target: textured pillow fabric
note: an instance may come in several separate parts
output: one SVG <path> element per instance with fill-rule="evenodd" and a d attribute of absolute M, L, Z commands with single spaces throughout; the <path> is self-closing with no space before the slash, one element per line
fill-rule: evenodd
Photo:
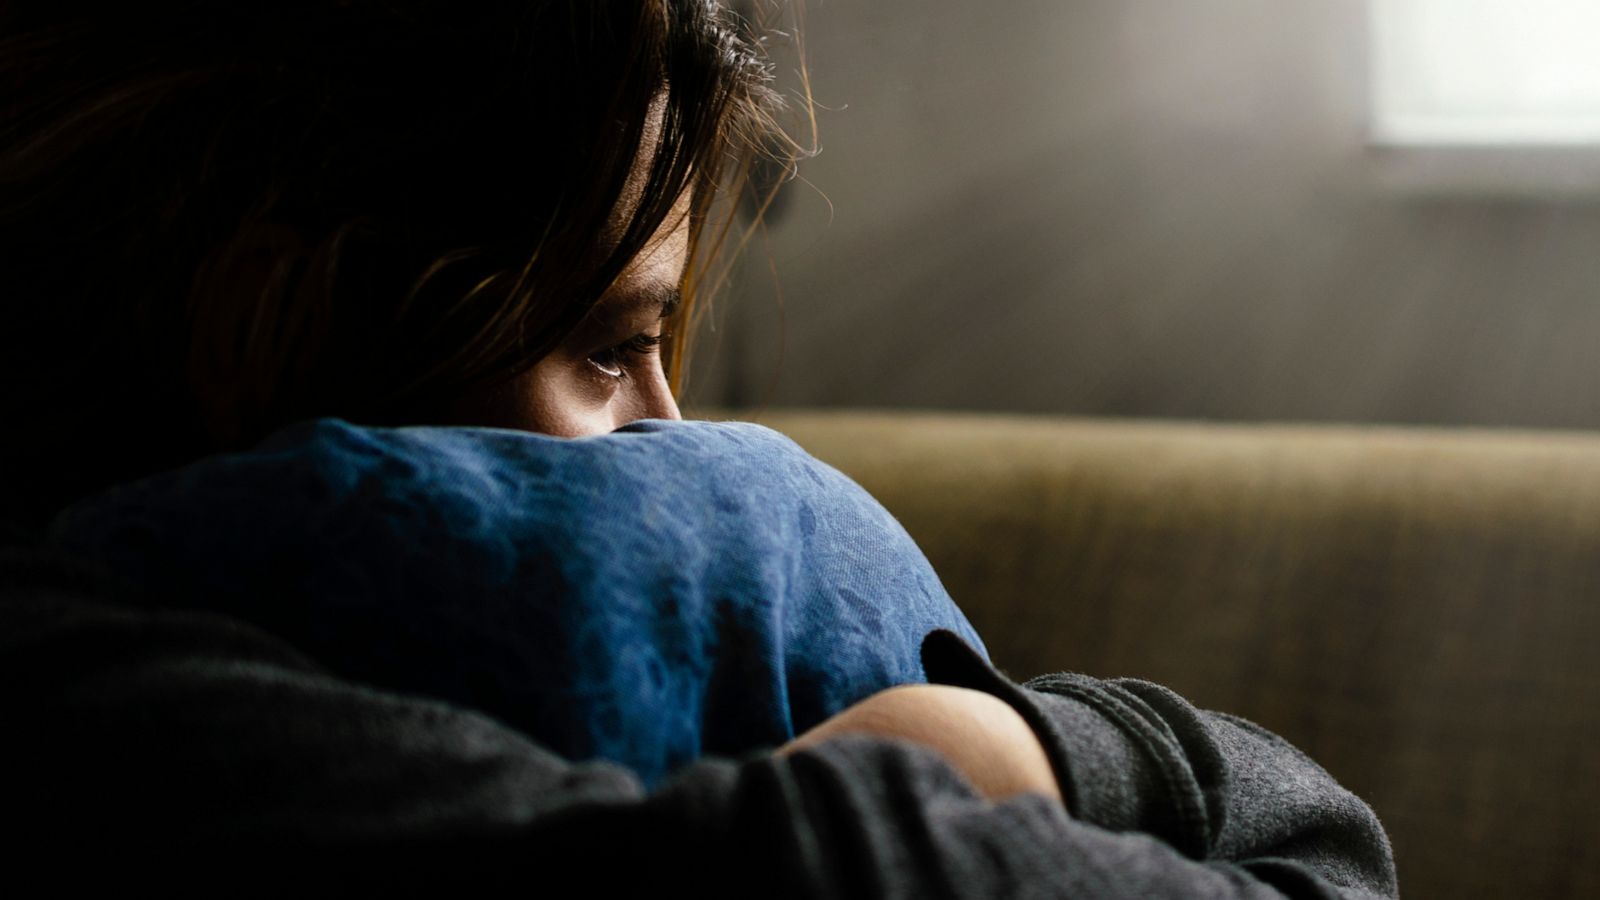
<path fill-rule="evenodd" d="M 861 488 L 775 432 L 749 424 L 645 421 L 604 436 L 570 440 L 505 430 L 431 427 L 386 429 L 323 420 L 292 426 L 250 452 L 212 458 L 84 500 L 58 517 L 51 534 L 56 546 L 107 571 L 145 605 L 207 609 L 240 617 L 281 636 L 332 671 L 373 685 L 428 695 L 488 712 L 571 759 L 604 758 L 627 765 L 651 783 L 702 754 L 732 755 L 773 746 L 877 690 L 924 679 L 917 653 L 924 634 L 945 627 L 982 646 L 915 545 L 891 516 Z"/>

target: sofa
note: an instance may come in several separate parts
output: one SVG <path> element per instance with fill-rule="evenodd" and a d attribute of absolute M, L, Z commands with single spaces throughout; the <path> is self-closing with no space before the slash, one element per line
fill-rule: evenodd
<path fill-rule="evenodd" d="M 983 636 L 997 664 L 1017 678 L 1059 669 L 1148 679 L 1171 686 L 1198 704 L 1250 717 L 1297 744 L 1375 808 L 1390 832 L 1405 897 L 1594 897 L 1600 889 L 1600 435 L 1508 431 L 1196 424 L 920 413 L 765 410 L 744 416 L 776 428 L 866 486 L 902 521 Z"/>

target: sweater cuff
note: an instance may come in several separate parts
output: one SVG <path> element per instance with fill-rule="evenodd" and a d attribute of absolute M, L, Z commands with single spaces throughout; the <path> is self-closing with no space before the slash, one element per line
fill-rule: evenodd
<path fill-rule="evenodd" d="M 1185 761 L 1183 748 L 1169 728 L 1133 695 L 1088 676 L 1065 674 L 1047 676 L 1022 687 L 1003 675 L 951 631 L 930 632 L 921 646 L 923 667 L 929 682 L 979 690 L 1009 703 L 1033 729 L 1050 760 L 1069 813 L 1077 819 L 1113 831 L 1139 831 L 1154 835 L 1194 859 L 1207 857 L 1213 834 L 1203 791 Z"/>

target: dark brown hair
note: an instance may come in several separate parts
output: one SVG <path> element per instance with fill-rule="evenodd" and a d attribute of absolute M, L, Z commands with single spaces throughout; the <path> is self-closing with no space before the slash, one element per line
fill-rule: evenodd
<path fill-rule="evenodd" d="M 711 0 L 172 0 L 110 5 L 40 0 L 0 4 L 0 290 L 4 290 L 5 474 L 8 513 L 35 520 L 78 494 L 210 452 L 247 445 L 290 421 L 328 414 L 377 425 L 441 421 L 454 397 L 520 375 L 568 334 L 689 190 L 696 248 L 686 302 L 707 271 L 704 240 L 720 184 L 772 146 L 774 97 L 756 44 Z M 641 152 L 649 173 L 617 236 L 613 219 Z M 669 364 L 677 385 L 688 328 L 678 325 Z M 645 135 L 655 105 L 660 137 Z"/>

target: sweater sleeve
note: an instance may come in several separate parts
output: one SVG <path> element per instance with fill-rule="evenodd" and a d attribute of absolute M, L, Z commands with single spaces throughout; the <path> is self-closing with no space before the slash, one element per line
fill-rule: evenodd
<path fill-rule="evenodd" d="M 0 695 L 9 719 L 1 752 L 10 823 L 24 825 L 25 838 L 9 844 L 19 868 L 46 867 L 57 886 L 107 875 L 181 889 L 223 885 L 234 895 L 371 890 L 471 892 L 509 887 L 564 896 L 644 895 L 668 885 L 708 897 L 1102 897 L 1310 895 L 1324 883 L 1313 867 L 1292 870 L 1300 883 L 1263 861 L 1226 864 L 1179 853 L 1162 833 L 1104 827 L 1039 795 L 989 804 L 934 753 L 895 742 L 845 737 L 793 755 L 701 760 L 653 792 L 623 768 L 563 761 L 499 722 L 459 707 L 371 688 L 334 677 L 268 633 L 210 613 L 131 611 L 53 574 L 12 568 L 0 585 Z M 82 864 L 61 868 L 50 863 L 68 853 Z M 1228 846 L 1226 829 L 1210 846 Z"/>
<path fill-rule="evenodd" d="M 1383 829 L 1371 809 L 1298 749 L 1257 725 L 1237 717 L 1199 710 L 1165 687 L 1133 679 L 1103 681 L 1070 672 L 1043 676 L 1021 685 L 1013 684 L 949 632 L 936 632 L 924 643 L 924 664 L 931 681 L 985 690 L 1009 702 L 1033 727 L 1052 762 L 1068 809 L 1076 819 L 1117 834 L 1153 836 L 1182 857 L 1270 885 L 1291 896 L 1337 897 L 1396 896 L 1397 890 L 1392 852 Z"/>

